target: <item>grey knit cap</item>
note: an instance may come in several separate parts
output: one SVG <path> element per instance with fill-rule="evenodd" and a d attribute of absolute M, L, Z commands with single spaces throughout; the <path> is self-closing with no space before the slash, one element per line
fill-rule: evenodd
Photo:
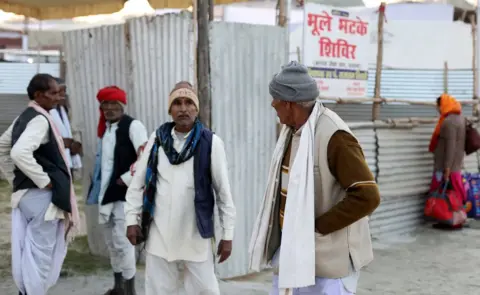
<path fill-rule="evenodd" d="M 316 81 L 309 75 L 307 67 L 295 61 L 292 61 L 288 64 L 283 66 L 281 72 L 275 75 L 269 85 L 269 92 L 273 98 L 291 102 L 304 102 L 316 100 L 319 95 L 319 92 Z"/>

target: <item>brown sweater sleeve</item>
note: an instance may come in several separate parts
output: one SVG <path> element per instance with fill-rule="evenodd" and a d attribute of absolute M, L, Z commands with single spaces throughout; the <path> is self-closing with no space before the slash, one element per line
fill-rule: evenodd
<path fill-rule="evenodd" d="M 448 121 L 444 121 L 444 123 L 442 127 L 441 126 L 440 136 L 444 139 L 445 143 L 444 156 L 444 160 L 443 167 L 446 168 L 452 168 L 455 156 L 456 139 L 457 133 L 456 127 L 452 122 Z"/>
<path fill-rule="evenodd" d="M 350 225 L 362 218 L 370 214 L 377 208 L 380 203 L 380 194 L 377 185 L 372 183 L 367 182 L 375 180 L 365 160 L 363 152 L 357 140 L 350 134 L 344 131 L 337 131 L 331 138 L 327 150 L 328 164 L 331 172 L 340 184 L 347 192 L 346 197 L 324 214 L 315 219 L 315 224 L 316 230 L 321 234 L 326 235 Z"/>

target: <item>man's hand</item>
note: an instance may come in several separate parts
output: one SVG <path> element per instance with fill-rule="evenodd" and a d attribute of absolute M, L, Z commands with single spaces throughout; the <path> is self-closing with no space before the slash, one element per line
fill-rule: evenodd
<path fill-rule="evenodd" d="M 225 261 L 230 257 L 232 250 L 232 241 L 230 240 L 221 240 L 218 247 L 217 255 L 220 256 L 218 263 L 221 263 Z"/>
<path fill-rule="evenodd" d="M 69 149 L 71 146 L 73 142 L 73 139 L 69 138 L 63 138 L 64 143 L 64 147 L 67 149 Z"/>
<path fill-rule="evenodd" d="M 137 245 L 137 237 L 143 237 L 140 226 L 136 225 L 132 225 L 127 227 L 127 237 L 131 244 L 135 246 Z"/>
<path fill-rule="evenodd" d="M 67 239 L 67 237 L 70 230 L 73 226 L 73 221 L 70 213 L 64 211 L 65 226 L 67 227 L 65 232 L 64 236 L 65 242 Z"/>
<path fill-rule="evenodd" d="M 450 168 L 445 168 L 443 172 L 443 175 L 444 181 L 449 181 L 450 179 Z"/>
<path fill-rule="evenodd" d="M 52 183 L 51 182 L 47 184 L 46 188 L 51 189 L 52 189 Z"/>
<path fill-rule="evenodd" d="M 120 177 L 118 180 L 117 178 L 116 184 L 120 186 L 126 186 L 126 185 L 122 179 Z"/>
<path fill-rule="evenodd" d="M 71 154 L 72 155 L 81 155 L 83 154 L 83 150 L 81 142 L 73 141 L 70 148 Z"/>

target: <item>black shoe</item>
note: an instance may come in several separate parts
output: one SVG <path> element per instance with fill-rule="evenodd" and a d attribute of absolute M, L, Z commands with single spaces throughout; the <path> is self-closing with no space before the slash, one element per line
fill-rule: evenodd
<path fill-rule="evenodd" d="M 125 291 L 124 295 L 136 295 L 135 284 L 135 277 L 132 278 L 128 280 L 125 280 L 125 285 L 124 289 Z"/>
<path fill-rule="evenodd" d="M 105 294 L 106 295 L 125 295 L 124 288 L 124 280 L 122 274 L 123 273 L 114 273 L 114 285 L 112 289 L 108 290 Z"/>

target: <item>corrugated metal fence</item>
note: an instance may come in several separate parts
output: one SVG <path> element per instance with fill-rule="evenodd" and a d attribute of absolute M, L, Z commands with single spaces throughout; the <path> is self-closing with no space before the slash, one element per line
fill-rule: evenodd
<path fill-rule="evenodd" d="M 228 23 L 212 23 L 211 59 L 212 87 L 212 129 L 225 141 L 225 147 L 229 157 L 229 174 L 231 182 L 232 191 L 237 209 L 237 218 L 232 257 L 224 264 L 219 265 L 217 269 L 220 277 L 229 277 L 248 273 L 248 246 L 253 227 L 263 196 L 267 180 L 269 164 L 276 140 L 275 135 L 276 124 L 275 113 L 271 108 L 267 84 L 271 78 L 271 73 L 278 71 L 279 65 L 283 63 L 285 56 L 284 45 L 285 35 L 282 29 L 278 27 Z"/>
<path fill-rule="evenodd" d="M 440 95 L 444 90 L 444 70 L 439 70 L 383 69 L 381 80 L 381 96 L 386 98 L 409 99 L 424 101 L 431 101 Z M 471 69 L 452 69 L 447 72 L 447 87 L 450 94 L 461 100 L 468 100 L 473 98 L 473 74 Z M 375 68 L 369 69 L 367 97 L 373 97 L 375 82 Z"/>
<path fill-rule="evenodd" d="M 192 24 L 191 18 L 186 14 L 170 14 L 156 17 L 145 17 L 133 19 L 128 23 L 131 42 L 131 50 L 133 89 L 131 98 L 133 101 L 131 114 L 143 121 L 149 131 L 153 131 L 162 123 L 169 120 L 168 109 L 168 96 L 175 83 L 184 80 L 192 82 L 194 75 L 194 58 Z"/>
<path fill-rule="evenodd" d="M 32 76 L 38 73 L 47 73 L 57 77 L 59 76 L 60 66 L 58 63 L 42 63 L 38 64 L 34 63 L 6 62 L 0 62 L 0 94 L 8 94 L 25 95 L 28 84 Z"/>

